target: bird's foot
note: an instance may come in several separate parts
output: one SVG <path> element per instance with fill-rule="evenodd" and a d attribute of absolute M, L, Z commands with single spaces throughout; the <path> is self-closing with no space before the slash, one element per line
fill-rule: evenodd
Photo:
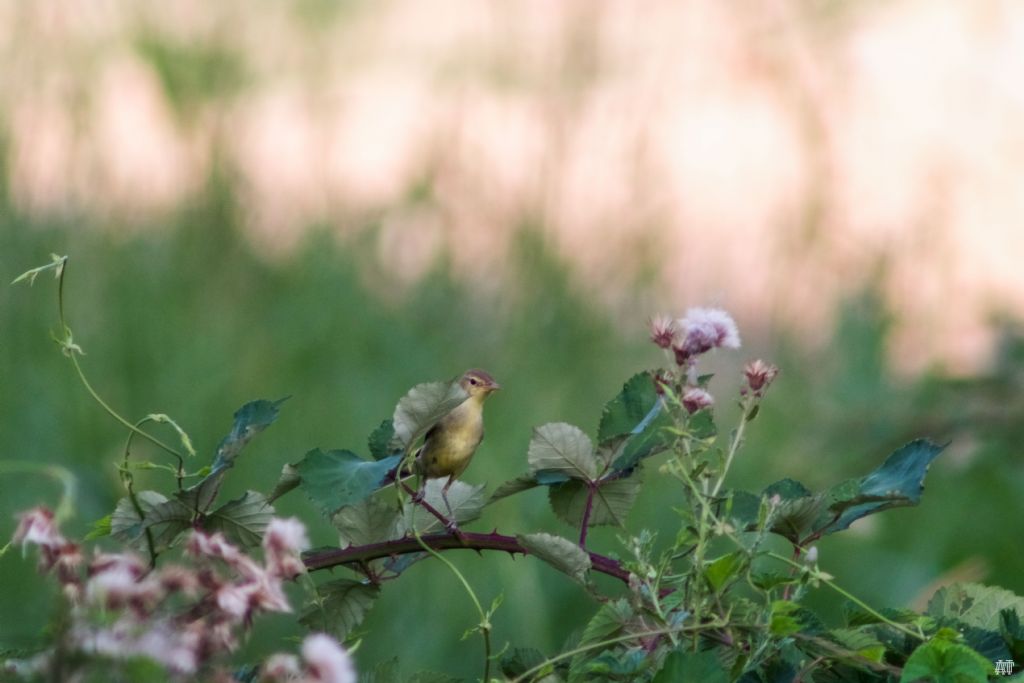
<path fill-rule="evenodd" d="M 458 538 L 465 544 L 466 538 L 463 532 L 459 528 L 457 524 L 454 520 L 449 520 L 446 526 L 447 531 Z"/>

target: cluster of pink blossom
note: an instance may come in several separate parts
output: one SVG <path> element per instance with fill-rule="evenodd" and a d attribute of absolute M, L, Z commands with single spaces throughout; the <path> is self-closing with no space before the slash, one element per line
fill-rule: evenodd
<path fill-rule="evenodd" d="M 692 364 L 698 356 L 715 348 L 739 348 L 741 343 L 736 323 L 725 310 L 714 308 L 690 308 L 682 319 L 673 319 L 662 314 L 651 320 L 651 340 L 660 347 L 673 352 L 677 364 L 684 367 Z"/>
<path fill-rule="evenodd" d="M 323 634 L 312 634 L 303 641 L 301 651 L 305 666 L 303 670 L 296 655 L 276 654 L 267 659 L 261 671 L 264 681 L 278 683 L 356 683 L 357 676 L 349 654 L 335 642 L 333 638 Z"/>
<path fill-rule="evenodd" d="M 54 669 L 56 653 L 70 651 L 114 660 L 144 657 L 161 664 L 171 677 L 191 679 L 201 671 L 216 673 L 216 658 L 237 649 L 239 635 L 259 612 L 291 612 L 282 584 L 306 571 L 299 555 L 309 545 L 304 526 L 297 519 L 272 519 L 263 538 L 263 563 L 256 561 L 218 533 L 193 532 L 185 546 L 185 556 L 191 563 L 150 568 L 135 553 L 96 553 L 87 564 L 79 546 L 67 540 L 58 529 L 52 512 L 41 507 L 22 514 L 12 542 L 40 548 L 40 570 L 54 573 L 70 606 L 71 623 L 62 643 L 28 663 L 7 667 L 16 671 L 40 673 Z M 313 683 L 355 683 L 348 654 L 328 636 L 311 636 L 302 649 L 309 668 L 302 679 L 296 663 L 294 679 Z M 265 675 L 273 680 L 286 680 L 267 671 Z"/>
<path fill-rule="evenodd" d="M 775 378 L 779 371 L 778 367 L 759 359 L 747 363 L 744 369 L 744 375 L 748 384 L 741 390 L 744 395 L 749 391 L 758 397 L 762 397 L 763 393 Z"/>
<path fill-rule="evenodd" d="M 681 391 L 680 399 L 687 412 L 693 413 L 714 405 L 714 397 L 702 386 L 698 385 L 696 367 L 697 360 L 703 354 L 716 348 L 739 348 L 741 344 L 738 328 L 734 320 L 726 311 L 716 308 L 689 308 L 683 318 L 676 319 L 665 315 L 657 315 L 650 321 L 651 341 L 669 354 L 679 368 Z M 748 364 L 744 370 L 747 383 L 742 392 L 752 391 L 759 398 L 778 372 L 777 367 L 757 359 Z"/>

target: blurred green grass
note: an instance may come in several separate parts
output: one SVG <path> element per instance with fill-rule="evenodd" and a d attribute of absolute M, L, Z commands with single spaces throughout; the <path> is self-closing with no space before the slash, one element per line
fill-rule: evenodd
<path fill-rule="evenodd" d="M 508 257 L 513 275 L 497 292 L 452 278 L 442 258 L 415 286 L 405 289 L 379 264 L 374 225 L 346 240 L 313 230 L 292 256 L 263 256 L 239 232 L 240 217 L 229 189 L 213 182 L 204 198 L 164 224 L 129 231 L 72 221 L 43 223 L 24 220 L 11 206 L 0 212 L 0 275 L 6 283 L 53 252 L 71 254 L 67 277 L 68 322 L 86 353 L 82 364 L 100 393 L 129 418 L 165 411 L 188 430 L 202 457 L 209 457 L 238 406 L 251 399 L 291 395 L 278 422 L 248 447 L 222 494 L 271 489 L 282 467 L 313 447 L 365 450 L 365 438 L 412 384 L 451 377 L 472 366 L 489 368 L 506 389 L 488 404 L 487 438 L 465 479 L 492 486 L 523 471 L 531 427 L 562 420 L 594 432 L 604 403 L 632 373 L 662 361 L 645 336 L 646 310 L 633 311 L 633 326 L 624 329 L 577 285 L 569 268 L 551 255 L 538 231 L 523 229 Z M 1024 477 L 1020 461 L 1024 345 L 1011 333 L 991 371 L 972 379 L 950 380 L 938 371 L 914 380 L 897 379 L 884 360 L 888 315 L 877 296 L 867 292 L 842 307 L 830 346 L 814 353 L 784 335 L 768 335 L 771 320 L 745 321 L 743 352 L 713 358 L 721 428 L 729 430 L 741 365 L 760 355 L 784 368 L 751 432 L 735 472 L 735 485 L 756 490 L 787 475 L 817 489 L 873 469 L 893 449 L 917 435 L 954 443 L 931 471 L 921 507 L 887 513 L 820 543 L 822 566 L 851 591 L 877 604 L 904 605 L 932 580 L 969 557 L 984 558 L 988 580 L 1024 594 L 1024 558 L 1014 545 Z M 0 297 L 0 458 L 58 462 L 79 477 L 78 515 L 65 531 L 78 537 L 122 495 L 114 466 L 126 435 L 88 397 L 48 334 L 57 322 L 54 283 L 43 277 L 32 288 L 3 286 Z M 425 561 L 388 586 L 367 621 L 358 659 L 363 669 L 398 654 L 406 671 L 429 668 L 464 676 L 478 673 L 477 644 L 459 639 L 476 617 L 450 573 Z M 494 554 L 451 553 L 485 601 L 505 593 L 494 623 L 497 642 L 552 651 L 597 608 L 583 591 L 540 563 Z M 0 644 L 22 646 L 38 639 L 46 623 L 49 586 L 34 573 L 34 560 L 12 551 L 0 559 Z M 535 490 L 495 504 L 475 526 L 507 532 L 541 530 L 570 534 L 546 509 L 543 491 Z M 677 490 L 652 465 L 629 528 L 647 526 L 667 537 L 674 533 Z M 0 536 L 10 535 L 15 512 L 56 499 L 55 485 L 26 477 L 0 477 Z M 298 633 L 291 616 L 273 616 L 260 625 L 239 660 L 292 646 L 283 640 Z M 309 525 L 315 546 L 336 541 L 327 522 L 297 493 L 280 500 L 278 514 L 299 516 Z M 615 553 L 620 530 L 602 529 L 592 535 L 595 548 Z M 812 601 L 835 616 L 835 597 L 820 592 Z M 142 484 L 167 485 L 155 475 L 141 475 Z M 704 302 L 680 301 L 675 312 Z"/>

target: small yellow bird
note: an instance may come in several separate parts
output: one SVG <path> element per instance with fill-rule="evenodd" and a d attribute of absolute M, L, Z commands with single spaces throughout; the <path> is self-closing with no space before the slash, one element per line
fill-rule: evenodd
<path fill-rule="evenodd" d="M 484 436 L 483 405 L 489 395 L 501 388 L 490 374 L 481 369 L 472 369 L 465 372 L 459 380 L 460 386 L 469 394 L 469 398 L 446 415 L 426 433 L 423 443 L 416 455 L 415 472 L 427 478 L 450 477 L 442 489 L 442 496 L 454 526 L 454 514 L 447 497 L 448 490 L 453 483 L 465 470 Z"/>

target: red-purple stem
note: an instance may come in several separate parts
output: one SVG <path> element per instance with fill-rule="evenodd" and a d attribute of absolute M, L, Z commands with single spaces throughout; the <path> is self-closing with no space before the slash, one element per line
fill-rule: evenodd
<path fill-rule="evenodd" d="M 390 541 L 308 553 L 303 557 L 307 570 L 313 571 L 424 551 L 417 538 L 409 537 Z M 528 555 L 529 551 L 524 548 L 515 537 L 492 533 L 463 532 L 461 538 L 446 532 L 421 536 L 420 540 L 434 550 L 470 549 L 478 551 L 489 550 L 503 551 L 512 554 Z M 596 553 L 588 552 L 594 571 L 613 577 L 627 584 L 629 580 L 629 572 L 617 561 Z"/>
<path fill-rule="evenodd" d="M 403 482 L 399 482 L 403 489 L 412 496 L 414 503 L 421 506 L 443 524 L 446 528 L 450 529 L 454 527 L 454 521 L 449 519 L 437 510 L 433 506 L 426 502 L 425 498 L 421 496 L 417 497 L 417 492 L 412 489 Z"/>
<path fill-rule="evenodd" d="M 593 501 L 596 490 L 595 484 L 591 483 L 588 486 L 588 494 L 582 520 L 579 543 L 580 547 L 585 548 L 586 539 L 588 531 L 590 517 L 592 512 Z"/>

